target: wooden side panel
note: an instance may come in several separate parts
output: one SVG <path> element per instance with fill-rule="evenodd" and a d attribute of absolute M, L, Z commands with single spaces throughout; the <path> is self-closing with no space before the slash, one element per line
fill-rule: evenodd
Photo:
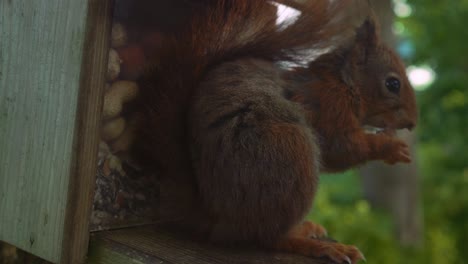
<path fill-rule="evenodd" d="M 0 239 L 53 262 L 78 263 L 84 257 L 88 237 L 87 226 L 93 188 L 98 135 L 97 130 L 99 119 L 104 81 L 104 71 L 108 52 L 99 54 L 94 61 L 89 57 L 94 55 L 89 48 L 108 50 L 107 31 L 86 30 L 88 21 L 107 23 L 110 1 L 102 0 L 77 1 L 73 0 L 0 0 Z M 106 28 L 106 25 L 97 24 L 96 28 Z M 101 38 L 92 37 L 93 33 Z"/>
<path fill-rule="evenodd" d="M 97 168 L 97 159 L 100 134 L 101 115 L 106 77 L 112 18 L 113 0 L 88 0 L 88 15 L 86 29 L 86 33 L 81 70 L 81 74 L 75 134 L 71 176 L 69 184 L 68 198 L 61 263 L 83 263 L 87 253 L 89 236 L 89 222 L 91 213 Z"/>

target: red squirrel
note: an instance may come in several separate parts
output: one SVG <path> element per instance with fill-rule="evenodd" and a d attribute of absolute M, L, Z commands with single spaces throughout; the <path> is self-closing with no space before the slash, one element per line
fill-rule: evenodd
<path fill-rule="evenodd" d="M 407 78 L 404 65 L 400 58 L 388 47 L 379 40 L 377 24 L 375 18 L 370 17 L 358 28 L 354 42 L 322 56 L 313 62 L 306 68 L 287 73 L 287 79 L 293 83 L 296 77 L 299 81 L 289 87 L 289 98 L 304 106 L 308 123 L 319 133 L 321 140 L 321 156 L 323 171 L 341 171 L 370 160 L 382 160 L 390 164 L 398 162 L 411 162 L 408 149 L 404 142 L 394 137 L 397 129 L 412 129 L 416 124 L 418 115 L 414 92 Z"/>
<path fill-rule="evenodd" d="M 134 152 L 146 169 L 157 172 L 161 186 L 160 218 L 201 238 L 217 243 L 233 244 L 240 243 L 315 257 L 327 257 L 335 263 L 355 263 L 364 258 L 356 247 L 317 239 L 326 235 L 325 228 L 303 219 L 311 207 L 317 187 L 319 173 L 325 171 L 341 171 L 370 160 L 383 160 L 389 163 L 410 162 L 407 146 L 393 135 L 396 129 L 413 128 L 417 120 L 415 97 L 405 73 L 404 65 L 393 51 L 380 41 L 375 19 L 370 14 L 357 29 L 335 14 L 342 14 L 358 1 L 310 1 L 301 6 L 301 15 L 291 24 L 276 26 L 271 1 L 261 0 L 219 0 L 194 15 L 188 30 L 165 40 L 149 68 L 140 80 L 139 123 Z M 337 47 L 311 62 L 305 68 L 285 69 L 280 62 L 298 62 L 303 51 L 308 48 L 325 48 L 332 44 Z M 343 41 L 348 29 L 355 33 L 349 40 Z M 379 133 L 369 134 L 364 130 L 371 126 Z"/>

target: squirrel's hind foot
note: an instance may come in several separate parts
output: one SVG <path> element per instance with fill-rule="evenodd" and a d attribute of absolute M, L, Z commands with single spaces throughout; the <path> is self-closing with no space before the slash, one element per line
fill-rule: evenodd
<path fill-rule="evenodd" d="M 357 247 L 334 242 L 320 239 L 326 237 L 326 230 L 320 225 L 308 221 L 307 220 L 290 231 L 285 239 L 281 240 L 276 246 L 278 250 L 299 254 L 311 257 L 326 257 L 338 264 L 346 263 L 351 264 L 355 264 L 361 260 L 365 261 L 365 257 Z"/>

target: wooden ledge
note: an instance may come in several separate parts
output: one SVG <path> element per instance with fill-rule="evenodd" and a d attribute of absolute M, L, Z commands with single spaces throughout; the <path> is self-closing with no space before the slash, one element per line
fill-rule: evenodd
<path fill-rule="evenodd" d="M 87 263 L 92 264 L 194 264 L 210 264 L 214 263 L 221 264 L 231 263 L 254 264 L 330 264 L 330 261 L 322 259 L 313 259 L 295 255 L 249 249 L 235 249 L 225 248 L 207 244 L 202 244 L 194 242 L 175 234 L 157 228 L 153 226 L 145 226 L 109 231 L 97 232 L 91 236 L 89 257 Z"/>

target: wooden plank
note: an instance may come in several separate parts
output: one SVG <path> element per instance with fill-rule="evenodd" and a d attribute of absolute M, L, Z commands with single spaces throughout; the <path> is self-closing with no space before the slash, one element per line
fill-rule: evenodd
<path fill-rule="evenodd" d="M 88 8 L 85 38 L 81 68 L 80 87 L 79 91 L 77 116 L 75 127 L 74 148 L 70 178 L 68 189 L 64 235 L 62 247 L 61 263 L 83 263 L 86 257 L 89 239 L 89 221 L 91 213 L 97 168 L 98 145 L 99 147 L 101 117 L 110 43 L 110 36 L 112 20 L 113 0 L 88 0 Z"/>
<path fill-rule="evenodd" d="M 0 239 L 52 262 L 78 263 L 84 255 L 88 236 L 87 227 L 94 177 L 98 135 L 97 130 L 100 112 L 108 43 L 107 37 L 110 1 L 100 0 L 77 1 L 73 0 L 39 0 L 35 1 L 21 0 L 0 2 Z M 96 55 L 94 60 L 89 58 Z"/>
<path fill-rule="evenodd" d="M 90 249 L 88 258 L 86 263 L 113 264 L 145 264 L 149 263 L 154 264 L 170 264 L 170 263 L 132 248 L 119 243 L 107 240 L 91 239 L 90 244 Z"/>
<path fill-rule="evenodd" d="M 186 264 L 210 264 L 217 263 L 222 264 L 231 263 L 254 264 L 283 264 L 287 263 L 302 264 L 329 264 L 330 261 L 319 259 L 314 259 L 301 256 L 274 252 L 270 252 L 257 249 L 247 248 L 240 249 L 228 248 L 195 242 L 180 234 L 175 234 L 150 225 L 144 227 L 128 228 L 119 230 L 99 232 L 91 236 L 91 244 L 89 264 L 127 263 L 124 261 L 139 260 L 137 263 Z"/>

